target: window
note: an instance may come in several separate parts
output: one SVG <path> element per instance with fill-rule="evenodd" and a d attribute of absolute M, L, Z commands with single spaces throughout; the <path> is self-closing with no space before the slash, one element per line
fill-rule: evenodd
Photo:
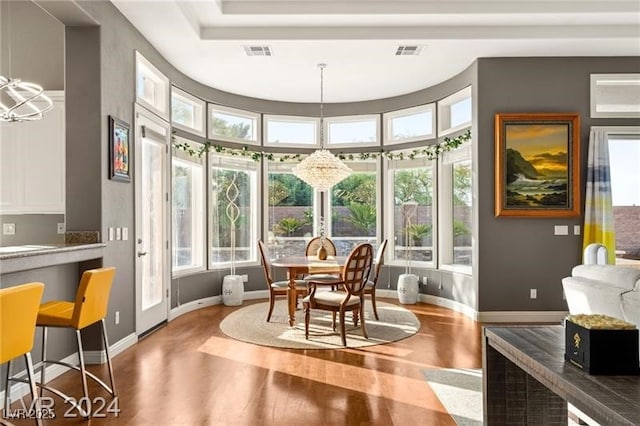
<path fill-rule="evenodd" d="M 168 121 L 169 119 L 169 79 L 165 76 L 145 58 L 140 53 L 136 51 L 136 102 L 146 107 Z"/>
<path fill-rule="evenodd" d="M 613 201 L 614 225 L 616 240 L 616 263 L 640 263 L 640 171 L 637 166 L 640 162 L 640 128 L 633 134 L 610 134 L 608 138 L 609 144 L 612 201 Z"/>
<path fill-rule="evenodd" d="M 277 257 L 299 255 L 304 252 L 308 239 L 317 234 L 315 230 L 318 226 L 320 217 L 318 197 L 311 186 L 292 174 L 293 163 L 270 161 L 267 165 L 267 184 L 265 192 L 267 198 L 265 220 L 265 227 L 267 234 L 265 242 L 269 247 L 271 255 Z"/>
<path fill-rule="evenodd" d="M 435 104 L 429 104 L 391 112 L 384 114 L 384 122 L 386 129 L 384 144 L 388 145 L 428 139 L 435 137 Z"/>
<path fill-rule="evenodd" d="M 330 235 L 340 255 L 347 255 L 356 245 L 366 242 L 371 243 L 376 248 L 378 239 L 377 229 L 379 229 L 377 212 L 379 207 L 378 199 L 379 187 L 377 177 L 378 171 L 377 162 L 373 161 L 362 161 L 346 163 L 354 171 L 351 175 L 333 187 L 330 192 L 330 207 L 326 225 Z"/>
<path fill-rule="evenodd" d="M 592 74 L 590 79 L 591 83 L 590 98 L 591 96 L 591 117 L 599 118 L 602 117 L 640 117 L 640 74 L 628 73 L 630 74 Z"/>
<path fill-rule="evenodd" d="M 307 117 L 279 116 L 270 115 L 264 117 L 265 125 L 265 145 L 290 146 L 314 146 L 318 144 L 319 136 L 319 119 Z"/>
<path fill-rule="evenodd" d="M 209 138 L 212 139 L 244 143 L 247 144 L 259 145 L 259 115 L 251 112 L 209 104 Z"/>
<path fill-rule="evenodd" d="M 434 175 L 435 165 L 434 161 L 423 158 L 396 160 L 389 160 L 387 170 L 387 194 L 393 194 L 393 203 L 387 202 L 388 208 L 386 212 L 389 241 L 390 263 L 406 265 L 413 264 L 420 266 L 434 266 L 435 258 L 434 235 L 435 229 L 435 208 L 434 197 L 435 179 Z"/>
<path fill-rule="evenodd" d="M 204 162 L 201 158 L 190 156 L 184 152 L 173 149 L 172 162 L 172 269 L 174 274 L 190 272 L 204 268 L 204 245 L 205 241 L 203 237 L 205 233 L 204 186 L 205 181 L 204 172 Z M 195 150 L 197 144 L 178 137 L 180 143 L 192 145 Z"/>
<path fill-rule="evenodd" d="M 204 118 L 206 103 L 199 99 L 175 87 L 172 87 L 171 97 L 172 125 L 178 128 L 201 136 L 205 136 Z"/>
<path fill-rule="evenodd" d="M 236 264 L 257 262 L 258 217 L 259 207 L 258 175 L 259 163 L 252 160 L 225 157 L 212 154 L 210 158 L 210 209 L 209 213 L 210 223 L 210 266 L 214 268 L 227 267 L 234 259 Z M 236 218 L 234 228 L 232 218 Z"/>
<path fill-rule="evenodd" d="M 473 188 L 471 154 L 471 145 L 466 143 L 455 151 L 444 153 L 441 158 L 442 162 L 441 173 L 440 217 L 439 236 L 441 245 L 440 252 L 440 266 L 444 269 L 453 269 L 470 274 L 471 270 L 473 254 L 472 250 L 473 210 Z"/>
<path fill-rule="evenodd" d="M 470 125 L 472 121 L 472 97 L 471 86 L 470 86 L 458 92 L 445 98 L 438 102 L 438 122 L 439 136 L 446 135 L 460 130 Z"/>
<path fill-rule="evenodd" d="M 325 133 L 328 146 L 371 146 L 380 144 L 379 130 L 380 126 L 380 115 L 373 115 L 369 116 L 351 116 L 324 118 L 326 128 Z"/>

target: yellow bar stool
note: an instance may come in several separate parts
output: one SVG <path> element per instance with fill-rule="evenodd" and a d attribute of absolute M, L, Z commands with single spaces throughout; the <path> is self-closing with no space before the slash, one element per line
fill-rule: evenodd
<path fill-rule="evenodd" d="M 27 376 L 33 402 L 37 403 L 38 399 L 34 378 L 34 373 L 31 352 L 33 345 L 36 326 L 36 319 L 44 288 L 44 283 L 34 282 L 7 288 L 0 290 L 0 364 L 7 363 L 7 368 L 5 386 L 5 402 L 4 409 L 8 410 L 11 404 L 10 395 L 10 381 L 16 381 L 25 382 L 25 380 L 11 377 L 11 361 L 21 356 L 25 357 Z M 38 425 L 42 423 L 36 412 L 36 421 Z M 32 408 L 38 408 L 35 403 Z"/>
<path fill-rule="evenodd" d="M 99 268 L 83 272 L 78 290 L 77 290 L 75 303 L 64 301 L 50 301 L 40 305 L 37 317 L 37 326 L 43 326 L 42 359 L 41 379 L 40 386 L 66 400 L 75 401 L 58 390 L 46 385 L 45 374 L 45 364 L 52 364 L 61 365 L 79 371 L 81 375 L 84 397 L 88 407 L 90 401 L 88 393 L 87 377 L 91 378 L 114 397 L 116 396 L 113 373 L 105 322 L 107 312 L 109 297 L 115 271 L 114 267 Z M 100 321 L 102 325 L 102 334 L 107 360 L 110 379 L 110 386 L 93 374 L 86 370 L 83 353 L 81 330 Z M 62 327 L 75 329 L 78 348 L 79 367 L 64 362 L 46 359 L 47 333 L 48 327 Z M 83 417 L 89 417 L 90 413 L 82 409 L 80 404 L 74 404 Z"/>

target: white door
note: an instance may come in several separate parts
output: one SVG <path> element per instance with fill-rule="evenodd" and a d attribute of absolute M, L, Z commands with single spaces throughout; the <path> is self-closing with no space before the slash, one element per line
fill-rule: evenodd
<path fill-rule="evenodd" d="M 168 319 L 170 275 L 168 252 L 168 215 L 169 211 L 168 200 L 168 181 L 169 169 L 168 156 L 170 141 L 170 127 L 168 123 L 136 104 L 135 135 L 135 171 L 136 255 L 136 333 L 140 335 Z"/>

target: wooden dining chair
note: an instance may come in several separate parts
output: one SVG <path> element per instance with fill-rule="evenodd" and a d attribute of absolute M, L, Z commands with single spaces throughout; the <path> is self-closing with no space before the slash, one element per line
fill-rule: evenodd
<path fill-rule="evenodd" d="M 364 292 L 365 295 L 370 295 L 375 319 L 379 321 L 376 304 L 376 287 L 381 271 L 381 267 L 384 261 L 384 255 L 388 241 L 389 240 L 385 239 L 378 248 L 376 254 L 373 270 L 375 274 L 367 280 Z"/>
<path fill-rule="evenodd" d="M 321 237 L 318 236 L 311 239 L 307 244 L 305 250 L 305 256 L 314 256 L 317 252 L 321 245 Z M 325 237 L 324 240 L 325 249 L 327 250 L 327 255 L 336 256 L 337 252 L 336 246 L 330 238 Z"/>
<path fill-rule="evenodd" d="M 267 286 L 269 290 L 269 299 L 270 305 L 266 321 L 269 322 L 273 311 L 276 297 L 281 296 L 287 297 L 289 284 L 288 280 L 282 281 L 274 281 L 271 269 L 270 257 L 269 256 L 268 249 L 262 240 L 258 240 L 258 246 L 262 260 L 263 267 Z M 296 300 L 300 294 L 305 295 L 307 294 L 307 289 L 306 282 L 302 280 L 295 280 L 296 284 Z"/>
<path fill-rule="evenodd" d="M 326 282 L 307 281 L 309 285 L 309 293 L 303 300 L 305 315 L 305 338 L 309 340 L 309 330 L 311 309 L 318 309 L 332 312 L 333 319 L 332 324 L 334 332 L 336 328 L 336 313 L 339 314 L 342 344 L 346 346 L 345 312 L 349 311 L 353 312 L 354 325 L 357 326 L 359 316 L 363 335 L 368 340 L 364 315 L 357 314 L 364 310 L 364 291 L 373 261 L 373 249 L 371 244 L 364 243 L 355 247 L 349 255 L 341 273 L 340 290 L 332 291 L 317 291 L 318 285 L 326 286 Z"/>

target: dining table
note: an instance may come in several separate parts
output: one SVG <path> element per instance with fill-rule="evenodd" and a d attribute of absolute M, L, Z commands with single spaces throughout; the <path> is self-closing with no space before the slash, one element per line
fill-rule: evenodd
<path fill-rule="evenodd" d="M 289 324 L 292 328 L 295 324 L 295 314 L 297 298 L 296 287 L 296 280 L 298 276 L 306 274 L 330 274 L 334 273 L 339 274 L 347 258 L 343 256 L 328 256 L 323 261 L 314 255 L 310 256 L 285 256 L 272 261 L 272 266 L 287 269 L 288 290 L 287 296 L 289 319 Z"/>

